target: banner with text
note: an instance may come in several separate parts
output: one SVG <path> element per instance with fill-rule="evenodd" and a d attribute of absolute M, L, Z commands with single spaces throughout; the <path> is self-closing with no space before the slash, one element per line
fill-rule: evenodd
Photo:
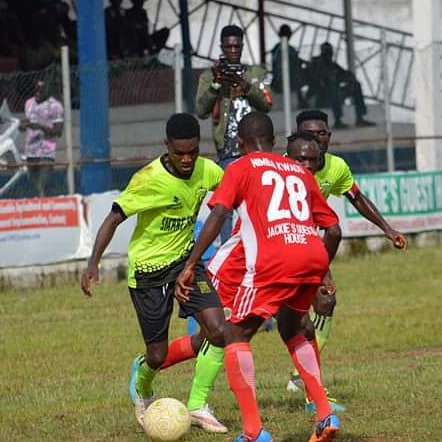
<path fill-rule="evenodd" d="M 376 206 L 381 213 L 396 230 L 406 233 L 420 232 L 434 230 L 442 230 L 442 171 L 420 173 L 418 172 L 360 175 L 356 176 L 356 182 L 361 190 Z M 370 236 L 382 234 L 381 230 L 363 217 L 358 212 L 346 198 L 330 197 L 329 202 L 338 213 L 344 237 Z"/>
<path fill-rule="evenodd" d="M 38 264 L 46 264 L 87 257 L 90 252 L 90 236 L 84 220 L 81 196 L 70 196 L 68 197 L 60 197 L 6 200 L 0 200 L 0 267 L 8 267 Z"/>

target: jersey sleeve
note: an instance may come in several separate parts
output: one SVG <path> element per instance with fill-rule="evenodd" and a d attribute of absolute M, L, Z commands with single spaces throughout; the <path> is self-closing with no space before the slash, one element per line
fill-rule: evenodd
<path fill-rule="evenodd" d="M 340 160 L 336 166 L 336 180 L 330 192 L 333 195 L 338 196 L 342 196 L 351 189 L 355 181 L 352 173 L 350 168 L 346 162 L 341 158 L 338 159 Z"/>
<path fill-rule="evenodd" d="M 125 216 L 129 217 L 135 214 L 153 207 L 156 195 L 155 188 L 156 186 L 146 181 L 147 179 L 146 175 L 139 171 L 133 176 L 128 185 L 114 202 L 119 205 Z"/>
<path fill-rule="evenodd" d="M 312 178 L 312 182 L 310 186 L 311 192 L 311 209 L 313 221 L 315 225 L 321 228 L 328 228 L 340 223 L 337 215 L 333 209 L 329 206 L 325 198 L 322 194 L 319 188 L 316 184 Z"/>

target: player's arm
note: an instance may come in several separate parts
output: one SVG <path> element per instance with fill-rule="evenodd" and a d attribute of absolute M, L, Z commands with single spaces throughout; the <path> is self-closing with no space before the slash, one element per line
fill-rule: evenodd
<path fill-rule="evenodd" d="M 194 270 L 195 266 L 201 259 L 205 251 L 213 242 L 219 234 L 225 220 L 231 211 L 221 204 L 215 204 L 206 220 L 204 225 L 195 243 L 191 253 L 176 281 L 175 290 L 175 296 L 179 301 L 184 302 L 189 300 L 189 296 L 192 289 L 192 283 L 194 275 Z"/>
<path fill-rule="evenodd" d="M 111 210 L 99 228 L 93 247 L 92 253 L 88 261 L 88 265 L 85 271 L 83 272 L 81 280 L 81 286 L 83 293 L 87 296 L 92 296 L 91 287 L 91 282 L 98 282 L 99 271 L 98 266 L 101 258 L 105 250 L 114 236 L 115 231 L 120 223 L 122 223 L 126 218 L 121 208 L 115 203 L 114 203 Z"/>
<path fill-rule="evenodd" d="M 337 252 L 339 244 L 341 240 L 342 234 L 341 229 L 338 223 L 324 229 L 323 241 L 329 257 L 329 262 L 331 262 L 335 256 Z"/>
<path fill-rule="evenodd" d="M 392 227 L 385 219 L 371 200 L 361 192 L 354 182 L 352 189 L 344 194 L 350 202 L 357 210 L 361 215 L 381 229 L 389 240 L 391 240 L 395 248 L 406 250 L 408 245 L 406 237 L 401 233 L 392 228 Z"/>

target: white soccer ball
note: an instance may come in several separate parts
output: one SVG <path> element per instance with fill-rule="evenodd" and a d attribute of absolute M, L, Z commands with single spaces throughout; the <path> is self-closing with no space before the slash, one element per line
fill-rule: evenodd
<path fill-rule="evenodd" d="M 191 422 L 190 415 L 185 405 L 177 399 L 171 398 L 161 398 L 154 401 L 147 409 L 144 416 L 144 430 L 151 439 L 161 441 L 177 441 L 182 437 L 190 430 Z"/>

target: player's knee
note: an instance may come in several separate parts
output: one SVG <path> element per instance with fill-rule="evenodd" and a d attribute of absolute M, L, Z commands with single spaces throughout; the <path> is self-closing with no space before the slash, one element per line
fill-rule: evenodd
<path fill-rule="evenodd" d="M 223 324 L 220 324 L 220 325 L 216 327 L 209 331 L 208 332 L 206 337 L 209 342 L 213 345 L 217 347 L 224 347 L 224 334 L 225 330 Z"/>

